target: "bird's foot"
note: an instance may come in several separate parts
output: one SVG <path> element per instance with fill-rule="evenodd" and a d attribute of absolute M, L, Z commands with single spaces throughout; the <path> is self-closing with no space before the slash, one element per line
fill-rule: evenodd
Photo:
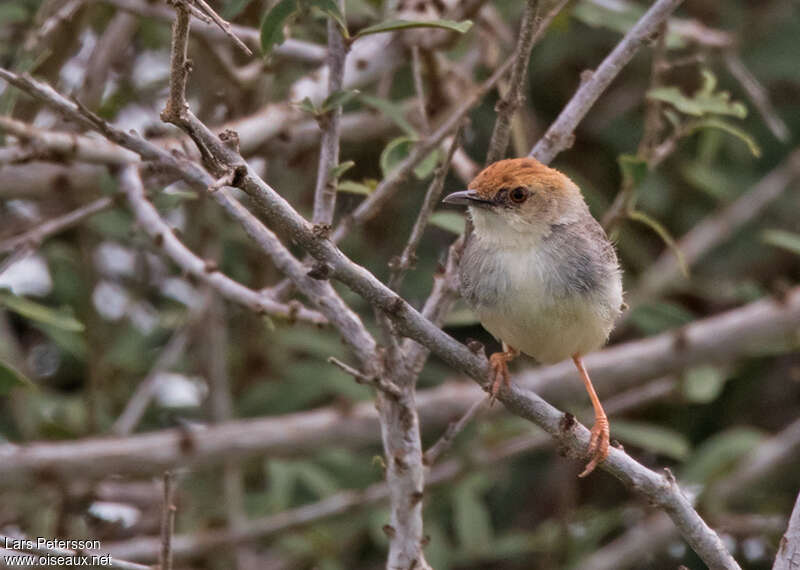
<path fill-rule="evenodd" d="M 490 397 L 490 405 L 493 405 L 502 386 L 506 387 L 510 386 L 510 373 L 508 367 L 508 361 L 513 358 L 513 353 L 507 352 L 496 352 L 491 355 L 489 359 L 490 367 L 490 379 L 491 381 L 489 393 Z"/>
<path fill-rule="evenodd" d="M 591 435 L 587 455 L 591 458 L 583 472 L 578 476 L 582 478 L 588 476 L 597 466 L 600 463 L 606 459 L 609 453 L 610 431 L 608 418 L 604 415 L 596 418 L 595 423 L 591 430 Z"/>

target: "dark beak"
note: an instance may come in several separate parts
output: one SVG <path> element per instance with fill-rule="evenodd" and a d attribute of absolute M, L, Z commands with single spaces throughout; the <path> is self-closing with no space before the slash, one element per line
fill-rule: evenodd
<path fill-rule="evenodd" d="M 491 202 L 482 198 L 478 193 L 473 190 L 465 190 L 452 193 L 446 196 L 442 201 L 444 203 L 458 205 L 489 205 Z"/>

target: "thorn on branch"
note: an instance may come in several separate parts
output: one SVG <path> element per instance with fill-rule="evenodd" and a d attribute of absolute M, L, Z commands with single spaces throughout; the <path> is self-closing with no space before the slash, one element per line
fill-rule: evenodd
<path fill-rule="evenodd" d="M 312 226 L 312 230 L 314 237 L 321 240 L 328 239 L 331 233 L 332 227 L 330 224 L 315 224 Z"/>
<path fill-rule="evenodd" d="M 204 261 L 204 271 L 207 273 L 212 273 L 218 271 L 219 269 L 218 263 L 214 259 L 209 259 Z"/>
<path fill-rule="evenodd" d="M 318 280 L 326 280 L 330 277 L 332 270 L 331 266 L 323 262 L 319 262 L 314 264 L 311 269 L 306 274 L 313 279 Z"/>
<path fill-rule="evenodd" d="M 563 433 L 570 431 L 574 428 L 576 424 L 576 420 L 574 415 L 568 412 L 565 412 L 562 417 L 559 426 L 560 431 Z"/>
<path fill-rule="evenodd" d="M 394 527 L 388 524 L 384 524 L 386 525 L 383 525 L 382 529 L 384 533 L 389 539 L 393 539 L 396 535 L 396 531 Z"/>
<path fill-rule="evenodd" d="M 415 491 L 411 493 L 410 498 L 411 505 L 414 506 L 420 502 L 423 498 L 425 494 L 421 491 Z"/>
<path fill-rule="evenodd" d="M 226 129 L 219 134 L 219 140 L 221 140 L 223 144 L 234 152 L 239 153 L 239 133 L 238 133 L 232 129 Z"/>
<path fill-rule="evenodd" d="M 689 342 L 685 328 L 677 328 L 673 333 L 673 349 L 677 352 L 681 352 L 687 349 L 689 345 Z"/>
<path fill-rule="evenodd" d="M 472 353 L 478 355 L 485 354 L 485 348 L 484 344 L 479 341 L 474 339 L 468 338 L 467 341 L 467 346 Z"/>

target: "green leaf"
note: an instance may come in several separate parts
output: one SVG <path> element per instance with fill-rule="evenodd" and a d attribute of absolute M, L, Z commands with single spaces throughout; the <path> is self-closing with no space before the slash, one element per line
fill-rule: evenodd
<path fill-rule="evenodd" d="M 682 392 L 685 398 L 691 403 L 706 404 L 715 400 L 721 393 L 727 378 L 718 367 L 705 365 L 692 368 L 684 373 L 682 385 Z"/>
<path fill-rule="evenodd" d="M 381 167 L 384 177 L 401 164 L 411 153 L 414 146 L 417 142 L 416 138 L 402 136 L 394 139 L 388 143 L 381 155 L 380 162 Z M 437 164 L 440 156 L 440 149 L 434 149 L 417 164 L 413 171 L 416 177 L 421 180 L 431 175 Z"/>
<path fill-rule="evenodd" d="M 646 177 L 648 172 L 648 166 L 647 161 L 635 155 L 627 154 L 623 154 L 618 157 L 618 161 L 624 181 L 635 189 Z"/>
<path fill-rule="evenodd" d="M 764 243 L 787 250 L 800 256 L 800 234 L 795 233 L 782 230 L 770 229 L 762 232 L 761 235 L 761 239 Z"/>
<path fill-rule="evenodd" d="M 677 88 L 673 86 L 651 89 L 647 94 L 648 98 L 668 103 L 684 114 L 700 117 L 706 115 L 728 115 L 744 119 L 747 115 L 747 108 L 741 102 L 731 101 L 730 94 L 725 91 L 715 92 L 717 80 L 714 74 L 708 70 L 702 70 L 702 85 L 692 97 L 687 97 Z"/>
<path fill-rule="evenodd" d="M 689 268 L 681 251 L 673 237 L 665 227 L 658 221 L 641 211 L 634 210 L 627 213 L 627 217 L 635 221 L 637 221 L 649 227 L 658 234 L 668 247 L 672 250 L 678 261 L 681 271 L 687 279 L 689 276 Z"/>
<path fill-rule="evenodd" d="M 8 394 L 12 389 L 20 387 L 35 387 L 32 381 L 27 378 L 24 374 L 8 363 L 0 360 L 0 395 Z"/>
<path fill-rule="evenodd" d="M 355 165 L 354 161 L 350 160 L 339 164 L 330 170 L 329 176 L 331 180 L 336 180 L 347 171 Z"/>
<path fill-rule="evenodd" d="M 391 171 L 395 168 L 408 156 L 415 141 L 411 137 L 401 136 L 390 141 L 383 150 L 380 157 L 380 166 L 384 177 L 388 176 Z"/>
<path fill-rule="evenodd" d="M 48 307 L 23 297 L 17 296 L 6 289 L 0 289 L 0 304 L 12 311 L 20 315 L 36 322 L 58 328 L 63 330 L 75 332 L 80 332 L 84 330 L 84 325 L 73 316 L 67 310 L 59 310 Z"/>
<path fill-rule="evenodd" d="M 349 180 L 339 181 L 337 187 L 337 191 L 355 194 L 368 195 L 374 191 L 374 187 L 370 187 L 369 185 Z"/>
<path fill-rule="evenodd" d="M 268 56 L 275 45 L 279 45 L 285 41 L 285 38 L 283 30 L 286 25 L 290 24 L 297 15 L 299 11 L 299 5 L 298 0 L 279 0 L 265 15 L 262 21 L 260 29 L 260 39 L 262 55 Z"/>
<path fill-rule="evenodd" d="M 489 487 L 491 483 L 486 475 L 478 473 L 469 476 L 456 487 L 453 496 L 454 525 L 459 544 L 463 548 L 471 552 L 483 552 L 489 549 L 492 539 L 492 527 L 488 509 L 481 496 Z"/>
<path fill-rule="evenodd" d="M 678 460 L 683 460 L 688 456 L 690 449 L 690 443 L 684 435 L 674 430 L 659 425 L 643 422 L 615 419 L 612 426 L 614 437 L 626 443 L 640 447 L 646 450 Z"/>
<path fill-rule="evenodd" d="M 267 464 L 267 471 L 269 479 L 269 489 L 267 493 L 267 501 L 269 512 L 279 512 L 287 509 L 292 504 L 292 500 L 294 493 L 295 483 L 297 479 L 297 471 L 291 462 L 274 459 L 270 459 Z"/>
<path fill-rule="evenodd" d="M 309 97 L 305 97 L 300 103 L 295 104 L 299 109 L 312 115 L 317 116 L 321 114 L 321 109 L 314 105 L 312 101 Z"/>
<path fill-rule="evenodd" d="M 724 120 L 717 117 L 709 117 L 690 122 L 687 126 L 687 134 L 691 134 L 699 130 L 709 128 L 720 129 L 730 134 L 739 139 L 746 144 L 751 153 L 756 157 L 761 157 L 761 150 L 759 145 L 751 135 L 742 129 Z"/>
<path fill-rule="evenodd" d="M 730 470 L 740 458 L 756 447 L 765 437 L 763 432 L 752 428 L 738 427 L 716 434 L 698 446 L 693 454 L 687 461 L 682 471 L 682 479 L 696 483 L 707 483 Z"/>
<path fill-rule="evenodd" d="M 325 112 L 331 111 L 343 105 L 360 94 L 360 90 L 339 90 L 328 96 L 323 102 L 320 107 L 320 111 L 324 113 Z"/>
<path fill-rule="evenodd" d="M 379 23 L 362 29 L 354 36 L 357 38 L 372 34 L 382 33 L 414 28 L 439 28 L 457 32 L 462 34 L 467 32 L 473 25 L 472 21 L 468 20 L 461 22 L 448 20 L 415 21 L 398 19 Z"/>
<path fill-rule="evenodd" d="M 464 215 L 456 212 L 446 211 L 440 211 L 432 214 L 429 219 L 430 224 L 460 236 L 464 232 L 466 223 Z"/>
<path fill-rule="evenodd" d="M 439 161 L 441 154 L 440 149 L 435 149 L 430 153 L 415 167 L 414 172 L 415 176 L 420 180 L 423 180 L 429 177 L 434 171 Z"/>
<path fill-rule="evenodd" d="M 316 9 L 333 19 L 339 28 L 341 33 L 344 38 L 349 39 L 349 34 L 344 16 L 336 2 L 332 0 L 307 0 L 309 7 Z"/>
<path fill-rule="evenodd" d="M 667 301 L 660 301 L 636 306 L 632 311 L 630 317 L 631 321 L 644 333 L 648 335 L 656 334 L 672 328 L 678 327 L 688 323 L 694 319 L 694 315 L 681 306 Z"/>
<path fill-rule="evenodd" d="M 363 103 L 379 111 L 392 121 L 410 137 L 417 137 L 417 133 L 414 127 L 406 120 L 403 106 L 397 104 L 389 100 L 362 93 L 359 98 Z"/>

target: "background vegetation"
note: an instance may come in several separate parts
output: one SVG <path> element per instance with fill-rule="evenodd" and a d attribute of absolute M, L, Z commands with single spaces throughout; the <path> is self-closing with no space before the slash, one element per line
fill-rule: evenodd
<path fill-rule="evenodd" d="M 790 0 L 713 2 L 694 0 L 681 7 L 667 37 L 658 86 L 652 85 L 654 43 L 642 50 L 598 101 L 576 132 L 575 143 L 553 163 L 580 184 L 595 216 L 602 220 L 618 198 L 613 227 L 632 309 L 611 339 L 613 344 L 654 336 L 766 297 L 789 298 L 800 276 L 800 202 L 797 191 L 800 78 L 798 71 L 800 15 Z M 330 355 L 346 361 L 349 353 L 334 329 L 261 316 L 218 297 L 174 265 L 139 231 L 127 206 L 119 202 L 39 243 L 22 242 L 0 251 L 0 421 L 1 455 L 35 441 L 66 441 L 121 432 L 116 422 L 144 378 L 156 376 L 152 400 L 133 430 L 143 432 L 322 409 L 347 415 L 373 398 L 373 390 L 327 362 Z M 495 407 L 469 424 L 442 460 L 467 465 L 424 492 L 425 556 L 435 569 L 498 568 L 648 568 L 703 567 L 665 518 L 603 471 L 579 481 L 580 462 L 558 456 L 534 426 Z M 612 434 L 645 466 L 670 467 L 744 568 L 770 568 L 798 490 L 800 368 L 798 328 L 782 335 L 638 385 L 662 388 L 654 397 L 626 391 L 636 401 L 611 417 Z M 144 2 L 9 0 L 0 5 L 0 66 L 42 78 L 119 126 L 160 140 L 180 135 L 159 120 L 168 88 L 170 26 Z M 412 31 L 401 50 L 402 65 L 377 60 L 386 70 L 343 100 L 343 115 L 362 121 L 343 135 L 340 162 L 353 161 L 340 178 L 336 219 L 351 211 L 427 131 L 419 113 L 408 45 L 419 43 L 427 116 L 434 125 L 513 53 L 522 2 L 475 2 L 472 28 L 428 49 L 430 30 Z M 320 132 L 308 105 L 287 106 L 286 127 L 269 125 L 266 110 L 297 95 L 289 88 L 322 63 L 275 52 L 271 57 L 245 57 L 226 38 L 197 33 L 189 46 L 194 65 L 187 93 L 194 112 L 210 126 L 262 117 L 255 127 L 277 131 L 242 150 L 252 165 L 304 215 L 312 214 Z M 382 481 L 382 452 L 377 432 L 332 444 L 176 471 L 177 535 L 188 536 L 212 529 L 240 529 L 271 515 Z M 0 486 L 0 531 L 5 534 L 100 538 L 108 550 L 136 559 L 134 539 L 159 535 L 161 479 L 126 472 L 93 479 L 39 477 Z M 585 69 L 594 69 L 646 6 L 614 0 L 569 1 L 532 51 L 523 105 L 513 121 L 510 156 L 525 156 L 572 95 Z M 366 502 L 348 513 L 183 554 L 176 545 L 178 568 L 378 568 L 385 562 L 387 515 L 385 503 Z M 6 129 L 0 159 L 0 246 L 43 222 L 117 191 L 114 170 L 46 150 Z M 254 290 L 279 283 L 281 276 L 243 231 L 200 194 L 167 179 L 152 201 L 190 249 Z M 348 236 L 341 249 L 385 282 L 389 261 L 402 250 L 441 151 L 421 165 L 387 206 Z M 441 210 L 432 219 L 401 292 L 419 307 L 463 222 L 457 212 Z M 484 161 L 496 114 L 497 92 L 493 89 L 470 113 L 462 137 L 461 173 Z M 74 131 L 78 128 L 2 82 L 1 113 L 45 130 Z M 719 226 L 713 246 L 699 256 L 685 250 L 690 276 L 682 277 L 666 239 L 686 247 L 688 233 L 737 203 L 740 215 Z M 271 2 L 256 0 L 212 1 L 225 19 L 257 30 Z M 325 48 L 326 13 L 310 8 L 297 13 L 286 35 Z M 347 0 L 344 12 L 351 33 L 385 19 L 394 2 Z M 478 339 L 492 349 L 496 344 L 459 303 L 446 319 L 446 330 L 461 340 Z M 434 357 L 420 374 L 418 400 L 447 381 L 476 388 Z M 674 147 L 647 169 L 654 145 L 641 144 L 648 110 L 657 100 L 660 143 L 675 135 Z M 455 413 L 446 408 L 421 411 L 423 444 L 435 442 Z M 739 475 L 770 444 L 780 457 L 753 482 Z M 336 288 L 376 335 L 379 331 L 368 304 L 343 287 Z M 589 402 L 578 391 L 558 405 L 582 417 Z M 637 527 L 650 539 L 632 540 L 626 559 L 609 557 Z M 445 180 L 445 192 L 465 187 L 455 167 Z M 777 189 L 745 203 L 766 181 Z M 515 373 L 535 365 L 523 358 Z M 610 381 L 603 398 L 617 394 Z"/>

